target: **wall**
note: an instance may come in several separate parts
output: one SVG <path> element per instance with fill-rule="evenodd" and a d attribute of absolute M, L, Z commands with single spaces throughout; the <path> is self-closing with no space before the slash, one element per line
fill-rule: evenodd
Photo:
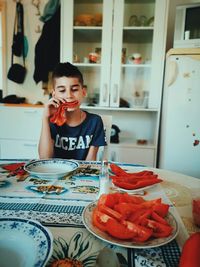
<path fill-rule="evenodd" d="M 166 51 L 173 47 L 174 28 L 175 22 L 175 18 L 176 6 L 178 5 L 182 5 L 192 3 L 200 3 L 200 1 L 196 0 L 170 0 L 169 3 L 169 8 L 168 21 L 167 34 L 167 38 Z"/>
<path fill-rule="evenodd" d="M 25 36 L 27 36 L 29 44 L 29 50 L 28 55 L 26 59 L 26 66 L 28 71 L 25 82 L 21 85 L 20 85 L 9 80 L 6 80 L 4 91 L 4 95 L 11 94 L 15 94 L 19 96 L 25 96 L 29 103 L 35 103 L 39 101 L 45 102 L 49 97 L 44 95 L 41 83 L 37 84 L 36 85 L 33 79 L 34 67 L 34 53 L 35 45 L 37 41 L 40 36 L 40 33 L 36 33 L 35 30 L 39 24 L 41 28 L 43 24 L 39 20 L 39 16 L 36 15 L 37 11 L 35 7 L 32 4 L 32 0 L 22 0 L 24 7 Z M 7 8 L 7 26 L 6 30 L 7 38 L 7 59 L 6 74 L 11 62 L 11 49 L 13 29 L 15 14 L 15 0 L 6 0 Z M 169 0 L 169 14 L 167 36 L 167 50 L 169 50 L 173 45 L 174 24 L 175 20 L 175 9 L 176 5 L 190 3 L 197 3 L 200 1 L 190 0 Z M 42 14 L 44 6 L 49 0 L 40 0 L 41 5 L 40 8 Z"/>
<path fill-rule="evenodd" d="M 24 84 L 20 85 L 11 81 L 7 79 L 6 86 L 8 91 L 4 91 L 4 95 L 11 94 L 15 94 L 18 96 L 22 96 L 26 97 L 29 103 L 35 103 L 39 101 L 45 102 L 49 97 L 44 95 L 44 91 L 42 88 L 41 83 L 36 84 L 33 79 L 34 67 L 34 55 L 35 45 L 37 41 L 41 34 L 35 32 L 35 31 L 39 25 L 42 29 L 43 23 L 39 19 L 39 15 L 36 15 L 37 11 L 36 7 L 32 5 L 32 0 L 22 0 L 24 8 L 24 15 L 25 35 L 27 36 L 29 48 L 28 54 L 26 60 L 27 74 Z M 7 38 L 6 36 L 7 42 L 7 64 L 6 69 L 8 70 L 10 66 L 11 62 L 11 50 L 13 30 L 15 15 L 15 9 L 16 3 L 12 0 L 7 0 L 6 6 L 7 6 L 6 10 L 7 30 L 6 28 Z M 40 0 L 41 5 L 40 6 L 41 16 L 44 7 L 48 0 Z"/>

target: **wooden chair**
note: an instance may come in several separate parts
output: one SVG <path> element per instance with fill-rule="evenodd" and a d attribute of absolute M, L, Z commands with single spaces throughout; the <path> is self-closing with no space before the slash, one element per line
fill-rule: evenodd
<path fill-rule="evenodd" d="M 97 155 L 97 160 L 103 161 L 101 160 L 106 159 L 108 160 L 109 155 L 110 141 L 110 140 L 112 124 L 112 116 L 110 115 L 100 115 L 102 119 L 104 126 L 105 134 L 106 138 L 107 146 L 104 147 L 100 147 Z"/>

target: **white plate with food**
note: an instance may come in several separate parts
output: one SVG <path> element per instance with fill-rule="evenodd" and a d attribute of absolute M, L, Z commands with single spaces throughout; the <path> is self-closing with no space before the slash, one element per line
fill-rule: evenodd
<path fill-rule="evenodd" d="M 92 202 L 84 209 L 82 217 L 83 218 L 83 222 L 88 231 L 92 233 L 94 235 L 102 240 L 110 243 L 116 245 L 124 247 L 133 248 L 149 248 L 158 247 L 166 244 L 173 240 L 177 235 L 178 233 L 178 224 L 174 216 L 170 213 L 168 213 L 167 218 L 166 218 L 168 222 L 173 228 L 173 230 L 170 236 L 163 238 L 154 238 L 147 240 L 149 241 L 139 243 L 135 242 L 127 241 L 118 239 L 113 237 L 107 233 L 102 231 L 93 225 L 92 220 L 92 214 L 94 209 L 96 208 L 97 202 Z"/>
<path fill-rule="evenodd" d="M 29 173 L 34 176 L 38 176 L 37 177 L 50 179 L 55 178 L 59 178 L 70 175 L 79 167 L 79 163 L 75 161 L 71 160 L 59 159 L 44 159 L 40 160 L 35 160 L 28 163 L 24 166 L 24 169 Z"/>
<path fill-rule="evenodd" d="M 52 254 L 53 248 L 53 238 L 51 233 L 46 227 L 42 226 L 39 222 L 25 219 L 8 217 L 9 218 L 0 218 L 0 258 L 1 266 L 8 267 L 12 266 L 23 267 L 42 267 L 46 265 Z"/>
<path fill-rule="evenodd" d="M 117 189 L 119 191 L 130 193 L 130 194 L 133 193 L 135 194 L 141 192 L 139 191 L 144 191 L 152 188 L 156 186 L 158 184 L 155 184 L 139 188 L 135 189 L 125 189 L 121 187 L 119 187 L 112 183 L 114 189 Z"/>

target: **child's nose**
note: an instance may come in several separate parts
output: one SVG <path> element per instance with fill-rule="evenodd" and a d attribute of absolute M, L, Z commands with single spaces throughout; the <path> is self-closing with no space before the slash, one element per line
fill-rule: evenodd
<path fill-rule="evenodd" d="M 72 94 L 71 90 L 66 90 L 66 98 L 72 98 L 73 95 Z"/>

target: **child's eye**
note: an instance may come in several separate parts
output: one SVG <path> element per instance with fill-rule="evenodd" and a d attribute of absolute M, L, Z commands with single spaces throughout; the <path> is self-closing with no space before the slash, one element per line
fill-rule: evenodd
<path fill-rule="evenodd" d="M 73 87 L 75 88 L 71 88 L 72 92 L 75 92 L 79 90 L 79 88 L 77 87 Z"/>

